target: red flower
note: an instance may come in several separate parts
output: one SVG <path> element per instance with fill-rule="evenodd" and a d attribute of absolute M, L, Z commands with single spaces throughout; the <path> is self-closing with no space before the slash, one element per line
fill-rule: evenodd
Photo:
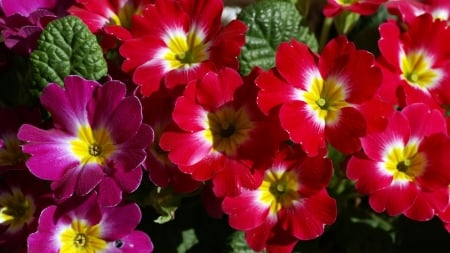
<path fill-rule="evenodd" d="M 337 213 L 336 201 L 328 195 L 326 188 L 332 175 L 332 165 L 330 160 L 322 156 L 308 157 L 298 148 L 288 147 L 279 152 L 270 167 L 266 170 L 261 184 L 257 189 L 243 191 L 240 195 L 233 197 L 225 197 L 222 206 L 225 213 L 229 215 L 229 222 L 232 228 L 245 231 L 246 239 L 250 247 L 257 251 L 267 248 L 269 252 L 291 252 L 297 240 L 308 240 L 316 238 L 324 232 L 325 225 L 331 224 L 335 221 Z"/>
<path fill-rule="evenodd" d="M 176 95 L 172 96 L 166 89 L 161 89 L 148 97 L 146 97 L 141 99 L 143 107 L 143 122 L 148 124 L 153 128 L 155 135 L 154 141 L 148 149 L 147 152 L 147 157 L 143 167 L 149 172 L 149 179 L 156 185 L 160 187 L 170 187 L 176 192 L 190 192 L 195 190 L 200 186 L 200 182 L 193 180 L 191 176 L 182 172 L 178 169 L 177 165 L 171 162 L 168 157 L 168 152 L 164 151 L 159 145 L 159 139 L 163 132 L 170 130 L 179 130 L 172 118 L 171 115 L 174 106 Z"/>
<path fill-rule="evenodd" d="M 242 187 L 253 188 L 257 186 L 250 169 L 254 163 L 270 158 L 283 134 L 275 120 L 262 114 L 256 105 L 256 98 L 257 88 L 253 82 L 246 82 L 242 86 L 242 79 L 236 71 L 230 68 L 224 68 L 219 73 L 209 72 L 199 82 L 192 82 L 187 85 L 183 95 L 177 99 L 172 117 L 182 131 L 168 131 L 162 134 L 160 141 L 160 146 L 169 153 L 169 159 L 180 167 L 181 171 L 192 174 L 193 178 L 199 181 L 213 180 L 213 188 L 216 196 L 233 195 L 239 193 Z"/>
<path fill-rule="evenodd" d="M 445 21 L 449 20 L 450 12 L 450 2 L 446 0 L 421 0 L 423 1 L 415 0 L 406 1 L 402 0 L 391 0 L 386 3 L 386 7 L 390 13 L 399 17 L 403 22 L 409 23 L 417 17 L 425 13 L 429 13 L 436 19 L 440 19 Z"/>
<path fill-rule="evenodd" d="M 388 0 L 329 0 L 323 10 L 324 15 L 328 17 L 333 17 L 338 15 L 345 10 L 363 15 L 371 15 L 375 13 L 378 9 L 380 5 Z"/>
<path fill-rule="evenodd" d="M 133 15 L 140 14 L 145 6 L 154 0 L 77 0 L 75 4 L 68 9 L 68 12 L 72 15 L 76 16 L 83 20 L 83 21 L 93 33 L 103 34 L 101 42 L 104 49 L 107 49 L 115 47 L 115 38 L 122 40 L 130 39 L 132 37 L 129 30 L 131 27 L 131 22 Z"/>
<path fill-rule="evenodd" d="M 447 26 L 446 22 L 438 20 L 433 20 L 432 16 L 428 14 L 424 14 L 414 19 L 408 26 L 408 30 L 403 33 L 395 22 L 386 22 L 379 27 L 381 37 L 379 41 L 379 48 L 382 56 L 379 61 L 383 71 L 383 76 L 384 80 L 379 92 L 381 97 L 393 104 L 402 107 L 408 104 L 419 102 L 423 102 L 438 109 L 441 104 L 450 104 L 450 81 L 449 77 L 450 69 L 450 49 L 446 41 L 450 40 L 450 30 Z"/>
<path fill-rule="evenodd" d="M 366 122 L 358 107 L 373 97 L 381 82 L 381 72 L 374 64 L 374 58 L 369 52 L 355 49 L 354 44 L 348 41 L 345 37 L 341 36 L 329 42 L 323 51 L 320 57 L 311 52 L 307 46 L 294 40 L 290 43 L 282 43 L 277 50 L 276 59 L 276 67 L 262 74 L 255 81 L 261 89 L 258 95 L 258 104 L 262 110 L 267 113 L 276 106 L 281 105 L 279 115 L 282 126 L 289 134 L 292 141 L 300 143 L 306 152 L 312 156 L 316 155 L 319 149 L 325 147 L 327 141 L 341 152 L 348 153 L 354 152 L 360 149 L 359 137 L 365 136 L 366 130 Z"/>
<path fill-rule="evenodd" d="M 351 179 L 356 181 L 356 189 L 362 193 L 369 195 L 369 205 L 377 212 L 382 212 L 386 210 L 389 215 L 403 214 L 412 219 L 422 221 L 431 219 L 437 210 L 443 210 L 448 205 L 448 186 L 450 182 L 450 163 L 448 156 L 450 149 L 450 139 L 446 133 L 447 129 L 443 115 L 437 110 L 431 110 L 424 104 L 414 104 L 406 107 L 400 112 L 394 112 L 389 119 L 388 126 L 383 132 L 370 134 L 361 140 L 366 157 L 352 157 L 349 161 L 347 169 L 347 176 Z"/>
<path fill-rule="evenodd" d="M 189 81 L 203 76 L 206 72 L 227 66 L 228 67 L 237 68 L 238 64 L 237 57 L 245 40 L 244 34 L 246 30 L 246 25 L 236 19 L 224 27 L 221 26 L 221 15 L 224 3 L 220 0 L 156 0 L 154 4 L 149 6 L 143 11 L 143 15 L 134 20 L 132 31 L 134 38 L 126 41 L 120 48 L 120 53 L 125 59 L 122 66 L 124 71 L 133 71 L 133 81 L 141 87 L 140 91 L 145 97 L 159 89 L 162 81 L 167 88 L 172 88 L 178 85 L 185 85 Z"/>

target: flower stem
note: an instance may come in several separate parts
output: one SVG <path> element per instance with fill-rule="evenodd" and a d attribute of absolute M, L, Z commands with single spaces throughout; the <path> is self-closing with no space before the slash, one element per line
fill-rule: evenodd
<path fill-rule="evenodd" d="M 319 41 L 319 52 L 322 50 L 326 43 L 327 43 L 331 27 L 333 23 L 333 18 L 327 17 L 324 20 L 321 31 Z"/>

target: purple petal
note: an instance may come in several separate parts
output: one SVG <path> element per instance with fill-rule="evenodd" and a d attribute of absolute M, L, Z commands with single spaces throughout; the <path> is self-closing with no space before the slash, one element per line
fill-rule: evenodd
<path fill-rule="evenodd" d="M 132 192 L 136 190 L 140 184 L 142 178 L 143 172 L 142 168 L 138 166 L 138 168 L 128 171 L 121 172 L 121 171 L 116 172 L 114 176 L 116 182 L 122 190 L 129 193 Z"/>
<path fill-rule="evenodd" d="M 65 199 L 71 197 L 74 193 L 75 192 L 80 170 L 79 168 L 74 168 L 66 171 L 62 178 L 52 182 L 51 184 L 51 188 L 54 193 L 54 197 L 59 200 Z"/>
<path fill-rule="evenodd" d="M 115 241 L 111 243 L 111 248 L 115 248 L 107 251 L 109 253 L 144 253 L 148 253 L 152 252 L 154 248 L 151 240 L 147 234 L 141 231 L 134 231 L 121 239 Z"/>
<path fill-rule="evenodd" d="M 118 240 L 127 235 L 133 232 L 136 227 L 139 223 L 141 219 L 141 212 L 137 204 L 133 203 L 133 204 L 122 205 L 114 207 L 105 207 L 101 209 L 103 214 L 101 222 L 100 222 L 102 230 L 102 238 L 108 241 Z"/>
<path fill-rule="evenodd" d="M 76 190 L 77 194 L 82 196 L 87 194 L 93 190 L 100 182 L 105 175 L 105 174 L 102 169 L 103 168 L 101 165 L 97 164 L 87 164 L 80 169 L 80 171 L 77 183 Z"/>
<path fill-rule="evenodd" d="M 92 99 L 93 93 L 100 84 L 91 80 L 86 80 L 78 76 L 69 76 L 64 79 L 65 90 L 55 83 L 49 84 L 43 91 L 41 97 L 41 104 L 51 113 L 55 126 L 66 130 L 75 135 L 77 134 L 78 126 L 81 124 L 88 124 L 87 109 L 88 102 Z"/>
<path fill-rule="evenodd" d="M 23 152 L 31 154 L 31 157 L 27 160 L 26 164 L 32 173 L 39 178 L 47 180 L 57 180 L 61 178 L 66 170 L 76 167 L 80 161 L 73 155 L 69 143 L 72 138 L 65 133 L 55 129 L 47 130 L 43 130 L 27 124 L 23 124 L 20 128 L 17 135 L 19 139 L 28 143 L 23 145 Z"/>
<path fill-rule="evenodd" d="M 113 166 L 116 170 L 127 171 L 137 168 L 140 164 L 144 162 L 146 155 L 145 148 L 149 147 L 152 143 L 154 139 L 154 133 L 150 126 L 143 124 L 136 135 L 130 138 L 125 142 L 116 146 L 117 150 L 111 158 L 113 162 Z"/>
<path fill-rule="evenodd" d="M 34 1 L 24 0 L 2 0 L 0 3 L 2 9 L 6 16 L 8 16 L 12 15 L 16 13 L 20 14 L 24 16 L 28 16 L 31 13 L 37 9 L 51 9 L 56 6 L 57 0 L 38 0 Z"/>
<path fill-rule="evenodd" d="M 109 177 L 105 177 L 100 183 L 97 188 L 98 192 L 98 202 L 103 206 L 114 206 L 120 203 L 122 199 L 122 191 L 115 181 L 111 178 Z"/>
<path fill-rule="evenodd" d="M 107 81 L 101 88 L 97 90 L 92 101 L 88 105 L 89 114 L 89 118 L 92 126 L 97 126 L 106 122 L 108 118 L 121 102 L 124 98 L 126 94 L 126 88 L 124 84 L 118 81 Z"/>
<path fill-rule="evenodd" d="M 59 251 L 59 247 L 58 242 L 54 241 L 53 236 L 56 231 L 56 226 L 55 222 L 54 217 L 56 206 L 50 206 L 43 210 L 40 216 L 39 220 L 38 231 L 29 235 L 27 241 L 28 253 L 35 253 L 47 252 L 51 253 L 55 252 L 55 253 Z M 45 241 L 47 243 L 41 243 Z"/>
<path fill-rule="evenodd" d="M 120 104 L 109 118 L 108 122 L 106 123 L 108 128 L 111 132 L 112 137 L 116 143 L 122 143 L 124 142 L 137 133 L 142 122 L 142 107 L 139 101 L 136 97 L 126 97 Z"/>

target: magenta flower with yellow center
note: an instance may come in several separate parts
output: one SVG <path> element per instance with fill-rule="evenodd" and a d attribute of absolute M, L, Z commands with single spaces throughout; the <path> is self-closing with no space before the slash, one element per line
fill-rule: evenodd
<path fill-rule="evenodd" d="M 51 191 L 47 184 L 43 181 L 31 175 L 29 171 L 25 170 L 15 170 L 3 173 L 0 178 L 0 248 L 6 250 L 5 252 L 19 252 L 26 248 L 26 239 L 28 235 L 36 230 L 37 226 L 37 222 L 40 212 L 48 205 L 53 203 Z"/>
<path fill-rule="evenodd" d="M 25 124 L 19 129 L 18 138 L 25 142 L 22 150 L 32 156 L 25 163 L 32 173 L 39 178 L 52 181 L 51 186 L 57 199 L 67 198 L 75 194 L 83 196 L 96 189 L 101 203 L 107 205 L 116 205 L 121 201 L 123 192 L 132 192 L 139 186 L 142 175 L 141 166 L 146 157 L 145 149 L 153 142 L 153 131 L 148 125 L 142 124 L 142 107 L 137 97 L 131 96 L 126 97 L 126 88 L 123 83 L 116 81 L 108 81 L 102 85 L 95 81 L 87 80 L 77 76 L 67 76 L 64 83 L 65 89 L 55 84 L 49 84 L 44 90 L 41 96 L 41 103 L 50 112 L 54 124 L 54 128 L 47 130 L 40 129 L 32 125 Z"/>
<path fill-rule="evenodd" d="M 135 230 L 141 219 L 141 211 L 136 203 L 123 204 L 113 207 L 106 207 L 100 206 L 96 200 L 95 192 L 82 198 L 76 197 L 60 204 L 47 207 L 41 214 L 37 231 L 28 237 L 28 253 L 37 253 L 58 253 L 81 252 L 86 253 L 90 252 L 105 253 L 150 253 L 153 249 L 153 245 L 148 235 L 141 231 Z"/>

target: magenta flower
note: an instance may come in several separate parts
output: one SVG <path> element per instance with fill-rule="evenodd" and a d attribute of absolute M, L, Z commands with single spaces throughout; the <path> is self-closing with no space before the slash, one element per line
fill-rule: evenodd
<path fill-rule="evenodd" d="M 50 189 L 45 182 L 33 176 L 26 170 L 9 171 L 3 174 L 0 179 L 0 248 L 7 250 L 1 252 L 18 252 L 26 248 L 26 239 L 28 235 L 36 230 L 38 217 L 42 210 L 49 205 L 53 203 Z"/>
<path fill-rule="evenodd" d="M 57 206 L 53 205 L 48 207 L 42 212 L 40 217 L 37 231 L 28 237 L 28 252 L 30 253 L 85 252 L 100 252 L 115 253 L 119 252 L 148 253 L 153 251 L 153 245 L 148 235 L 140 231 L 134 230 L 141 220 L 141 212 L 137 204 L 124 204 L 113 207 L 101 207 L 96 200 L 95 192 L 85 197 L 71 199 Z"/>
<path fill-rule="evenodd" d="M 17 132 L 22 123 L 38 124 L 41 120 L 41 116 L 37 108 L 29 109 L 31 108 L 6 108 L 0 109 L 0 120 L 1 118 L 0 127 L 0 174 L 9 170 L 26 170 L 25 161 L 27 159 L 27 155 L 22 152 L 21 147 L 21 143 L 17 137 Z"/>
<path fill-rule="evenodd" d="M 95 81 L 86 80 L 78 76 L 69 76 L 65 78 L 65 89 L 53 83 L 48 85 L 44 90 L 41 96 L 41 103 L 51 114 L 54 124 L 54 128 L 45 130 L 26 124 L 19 129 L 18 138 L 26 142 L 23 146 L 23 151 L 31 155 L 26 164 L 32 173 L 42 179 L 52 181 L 51 187 L 57 199 L 62 199 L 70 197 L 74 194 L 84 196 L 96 188 L 99 200 L 103 205 L 116 205 L 122 200 L 122 192 L 133 192 L 139 186 L 142 175 L 141 165 L 147 156 L 145 150 L 153 141 L 153 130 L 148 125 L 142 124 L 142 108 L 138 98 L 133 96 L 125 97 L 126 91 L 125 85 L 118 81 L 108 81 L 102 85 Z"/>
<path fill-rule="evenodd" d="M 37 45 L 37 41 L 42 31 L 49 22 L 61 16 L 66 15 L 65 9 L 73 0 L 60 1 L 54 0 L 36 0 L 38 1 L 21 0 L 17 1 L 13 0 L 2 0 L 0 3 L 0 8 L 3 13 L 0 17 L 0 30 L 2 33 L 6 47 L 17 53 L 24 55 L 29 55 Z"/>

